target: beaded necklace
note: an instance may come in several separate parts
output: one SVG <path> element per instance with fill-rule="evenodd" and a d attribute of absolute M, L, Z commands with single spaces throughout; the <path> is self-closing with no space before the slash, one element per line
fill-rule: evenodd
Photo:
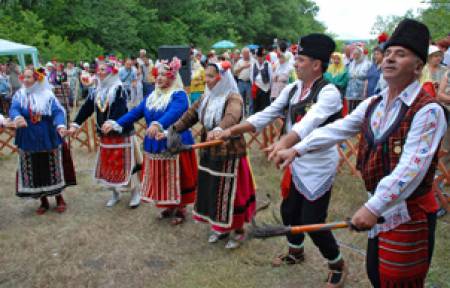
<path fill-rule="evenodd" d="M 96 95 L 96 101 L 98 109 L 103 113 L 105 112 L 109 105 L 109 92 L 110 88 L 107 88 L 102 95 Z"/>
<path fill-rule="evenodd" d="M 41 121 L 41 114 L 38 112 L 34 113 L 31 107 L 31 99 L 30 94 L 27 95 L 28 99 L 28 111 L 30 119 L 32 123 L 32 124 L 36 124 Z"/>

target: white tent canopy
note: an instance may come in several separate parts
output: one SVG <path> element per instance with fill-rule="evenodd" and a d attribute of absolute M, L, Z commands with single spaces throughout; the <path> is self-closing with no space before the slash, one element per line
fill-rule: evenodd
<path fill-rule="evenodd" d="M 2 39 L 0 39 L 0 56 L 5 56 L 9 55 L 13 56 L 17 56 L 19 63 L 22 68 L 23 69 L 25 65 L 25 55 L 30 54 L 32 59 L 33 65 L 37 67 L 39 63 L 38 56 L 38 49 L 32 46 L 25 45 Z"/>

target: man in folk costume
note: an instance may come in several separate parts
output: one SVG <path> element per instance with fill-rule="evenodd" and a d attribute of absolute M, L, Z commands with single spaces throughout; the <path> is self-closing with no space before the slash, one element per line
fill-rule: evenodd
<path fill-rule="evenodd" d="M 249 162 L 246 155 L 246 145 L 243 136 L 238 136 L 221 145 L 201 150 L 200 155 L 197 196 L 194 208 L 194 220 L 210 223 L 212 232 L 208 239 L 208 243 L 216 243 L 222 239 L 229 238 L 224 248 L 231 249 L 238 248 L 245 238 L 244 227 L 245 222 L 249 222 L 254 216 L 256 203 L 254 182 Z M 198 122 L 203 125 L 201 136 L 202 141 L 213 139 L 215 134 L 240 122 L 242 118 L 244 106 L 235 81 L 230 69 L 231 65 L 228 61 L 216 63 L 208 63 L 205 74 L 206 88 L 204 93 L 173 126 L 174 133 L 182 133 Z"/>
<path fill-rule="evenodd" d="M 102 129 L 106 134 L 113 130 L 120 131 L 144 117 L 148 127 L 144 141 L 144 159 L 142 189 L 143 201 L 155 202 L 158 208 L 162 208 L 159 219 L 172 218 L 172 225 L 182 224 L 186 217 L 186 206 L 195 202 L 197 179 L 197 164 L 195 150 L 184 151 L 177 155 L 167 154 L 167 140 L 155 140 L 156 133 L 167 129 L 178 120 L 189 107 L 188 97 L 184 90 L 181 78 L 178 72 L 181 67 L 181 61 L 175 57 L 170 63 L 166 61 L 160 61 L 154 70 L 156 81 L 156 89 L 135 108 L 115 121 L 111 120 L 104 123 Z M 186 130 L 181 135 L 182 144 L 188 145 L 193 144 L 194 140 L 190 131 Z"/>
<path fill-rule="evenodd" d="M 270 62 L 265 59 L 264 50 L 263 48 L 258 48 L 256 55 L 256 60 L 253 64 L 250 71 L 250 75 L 252 84 L 252 96 L 254 99 L 254 113 L 261 111 L 265 108 L 270 105 L 270 91 L 272 75 L 272 66 Z"/>
<path fill-rule="evenodd" d="M 361 172 L 366 188 L 369 193 L 369 200 L 356 212 L 351 221 L 357 229 L 370 229 L 367 254 L 367 270 L 370 281 L 374 287 L 423 287 L 433 253 L 437 205 L 432 188 L 440 142 L 446 130 L 447 125 L 444 110 L 433 98 L 423 90 L 418 80 L 427 57 L 429 38 L 429 30 L 425 25 L 414 20 L 405 19 L 397 27 L 385 47 L 382 69 L 388 88 L 380 94 L 365 100 L 347 117 L 316 130 L 306 137 L 301 132 L 300 127 L 294 127 L 292 132 L 281 140 L 274 157 L 277 164 L 285 165 L 297 157 L 302 158 L 310 153 L 331 147 L 344 140 L 362 133 L 357 160 L 357 167 Z M 291 146 L 300 140 L 293 148 L 280 150 L 278 149 Z M 378 223 L 380 216 L 384 219 L 383 223 Z"/>
<path fill-rule="evenodd" d="M 19 165 L 17 173 L 17 182 L 16 196 L 23 198 L 40 198 L 41 204 L 37 211 L 38 215 L 44 214 L 50 207 L 47 196 L 55 196 L 57 204 L 56 210 L 60 213 L 66 211 L 66 204 L 61 193 L 65 187 L 76 184 L 75 173 L 69 150 L 63 139 L 66 132 L 66 113 L 64 109 L 56 98 L 42 68 L 34 70 L 26 68 L 23 75 L 23 87 L 14 95 L 9 113 L 10 117 L 14 122 L 14 126 L 8 125 L 17 129 L 15 143 L 18 148 L 19 160 Z"/>
<path fill-rule="evenodd" d="M 271 105 L 262 111 L 250 117 L 242 123 L 225 130 L 217 137 L 224 139 L 250 131 L 259 131 L 280 117 L 285 117 L 285 126 L 286 132 L 290 132 L 292 126 L 297 123 L 303 137 L 309 134 L 318 127 L 323 126 L 340 117 L 342 102 L 340 94 L 337 88 L 323 79 L 323 73 L 327 68 L 330 57 L 335 48 L 334 40 L 323 34 L 310 34 L 301 39 L 301 44 L 295 65 L 298 80 L 284 88 L 280 94 Z M 297 225 L 319 223 L 325 222 L 333 183 L 338 162 L 338 153 L 334 145 L 325 150 L 294 161 L 290 168 L 286 170 L 282 185 L 283 201 L 281 207 L 282 218 L 285 225 Z M 338 246 L 331 232 L 323 232 L 311 233 L 310 236 L 323 255 L 328 261 L 330 272 L 328 283 L 329 287 L 340 287 L 344 281 L 347 272 Z M 302 262 L 304 258 L 304 234 L 287 236 L 289 249 L 288 253 L 276 257 L 273 262 L 274 267 L 284 264 L 294 264 Z"/>
<path fill-rule="evenodd" d="M 264 48 L 259 47 L 256 53 L 256 58 L 251 67 L 250 71 L 251 83 L 252 83 L 251 90 L 251 96 L 253 99 L 253 110 L 252 114 L 256 113 L 261 111 L 270 105 L 270 100 L 272 80 L 273 66 L 270 60 L 270 54 L 265 55 Z M 268 139 L 268 128 L 265 128 L 261 131 L 263 139 L 263 143 L 267 143 Z"/>
<path fill-rule="evenodd" d="M 102 184 L 112 190 L 112 198 L 107 202 L 106 207 L 112 207 L 120 200 L 120 191 L 129 189 L 131 186 L 132 192 L 131 199 L 129 205 L 132 209 L 140 205 L 140 201 L 139 180 L 137 174 L 132 178 L 132 172 L 136 164 L 142 164 L 142 156 L 140 152 L 135 138 L 133 125 L 126 126 L 121 132 L 112 131 L 110 134 L 102 134 L 101 127 L 107 120 L 116 120 L 128 112 L 127 105 L 127 95 L 118 76 L 117 69 L 111 64 L 103 63 L 98 66 L 97 77 L 98 75 L 98 85 L 88 97 L 80 108 L 76 117 L 69 130 L 69 134 L 74 134 L 91 115 L 95 113 L 97 130 L 100 140 L 100 145 L 97 157 L 94 178 Z"/>

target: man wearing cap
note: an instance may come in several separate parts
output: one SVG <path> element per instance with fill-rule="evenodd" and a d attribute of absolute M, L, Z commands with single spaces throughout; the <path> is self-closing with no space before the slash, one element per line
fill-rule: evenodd
<path fill-rule="evenodd" d="M 432 188 L 440 142 L 447 128 L 445 115 L 442 107 L 428 94 L 422 88 L 418 81 L 427 58 L 429 39 L 429 30 L 425 25 L 415 20 L 405 19 L 400 23 L 387 43 L 385 47 L 382 69 L 388 88 L 379 95 L 366 99 L 349 115 L 315 131 L 305 137 L 298 126 L 278 144 L 277 149 L 291 146 L 300 140 L 293 148 L 275 151 L 273 155 L 277 165 L 285 165 L 294 159 L 332 146 L 359 133 L 363 136 L 359 144 L 357 163 L 370 198 L 352 217 L 352 224 L 355 229 L 360 230 L 370 229 L 367 253 L 367 270 L 370 281 L 374 287 L 423 287 L 433 252 L 437 205 Z"/>
<path fill-rule="evenodd" d="M 301 39 L 299 51 L 295 64 L 298 80 L 284 88 L 274 102 L 262 111 L 250 117 L 242 123 L 227 129 L 220 133 L 217 138 L 224 139 L 247 132 L 261 131 L 265 127 L 280 117 L 285 117 L 285 129 L 288 133 L 296 122 L 303 137 L 307 135 L 317 128 L 331 122 L 340 117 L 342 106 L 341 96 L 337 88 L 323 79 L 323 74 L 327 69 L 330 57 L 335 48 L 335 42 L 329 37 L 322 34 L 311 34 Z M 333 183 L 338 162 L 338 152 L 334 145 L 329 148 L 306 157 L 296 159 L 285 173 L 282 186 L 283 201 L 281 205 L 282 220 L 285 225 L 297 225 L 319 223 L 325 222 Z M 333 235 L 330 231 L 309 234 L 314 243 L 319 249 L 322 255 L 327 259 L 330 270 L 327 287 L 342 287 L 347 273 L 339 248 Z M 273 262 L 274 266 L 301 263 L 304 259 L 304 234 L 287 236 L 289 251 L 285 254 L 277 256 Z"/>

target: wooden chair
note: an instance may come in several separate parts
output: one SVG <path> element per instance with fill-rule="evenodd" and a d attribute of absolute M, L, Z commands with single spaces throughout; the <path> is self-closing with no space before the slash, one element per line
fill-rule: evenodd
<path fill-rule="evenodd" d="M 95 142 L 95 135 L 93 135 L 93 131 L 95 131 L 95 119 L 92 117 L 86 121 L 85 122 L 81 127 L 78 132 L 78 133 L 71 137 L 71 146 L 75 142 L 79 143 L 79 146 L 83 148 L 87 148 L 88 152 L 92 152 L 92 148 L 91 143 L 93 139 Z M 93 128 L 92 131 L 90 126 L 94 127 Z"/>
<path fill-rule="evenodd" d="M 12 154 L 17 152 L 17 147 L 13 144 L 15 136 L 15 130 L 3 129 L 0 128 L 0 156 L 2 156 Z M 11 99 L 7 99 L 6 97 L 0 97 L 0 107 L 3 113 L 7 115 L 8 114 L 11 103 Z"/>
<path fill-rule="evenodd" d="M 269 129 L 269 144 L 272 144 L 278 141 L 280 138 L 283 132 L 284 123 L 283 119 L 279 118 L 274 121 L 274 122 L 270 124 Z"/>
<path fill-rule="evenodd" d="M 17 152 L 17 148 L 13 143 L 15 136 L 15 131 L 7 129 L 0 129 L 0 156 L 3 156 L 12 154 Z"/>
<path fill-rule="evenodd" d="M 259 136 L 262 134 L 258 132 L 253 133 L 252 131 L 250 134 L 249 132 L 249 137 L 246 144 L 247 144 L 247 147 L 250 148 L 254 145 L 252 144 L 257 144 L 259 149 L 263 149 L 264 147 L 263 143 L 259 138 Z"/>
<path fill-rule="evenodd" d="M 337 147 L 340 158 L 338 166 L 338 171 L 342 171 L 344 164 L 349 168 L 352 175 L 360 177 L 361 176 L 359 171 L 357 170 L 355 162 L 350 159 L 354 156 L 356 157 L 358 153 L 358 150 L 352 142 L 352 140 L 345 140 L 345 141 L 338 145 Z M 356 138 L 356 145 L 358 145 L 360 139 L 360 135 L 359 134 Z M 345 146 L 345 151 L 342 145 L 343 143 Z"/>

